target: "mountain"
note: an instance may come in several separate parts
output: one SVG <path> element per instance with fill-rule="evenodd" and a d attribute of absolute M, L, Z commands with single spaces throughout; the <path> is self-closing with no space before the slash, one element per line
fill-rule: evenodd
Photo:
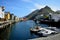
<path fill-rule="evenodd" d="M 38 15 L 37 14 L 39 11 L 39 9 L 38 9 L 34 11 L 33 12 L 26 16 L 26 18 L 31 19 L 36 18 L 34 17 Z"/>
<path fill-rule="evenodd" d="M 50 7 L 46 6 L 44 8 L 38 9 L 34 11 L 28 15 L 27 14 L 26 18 L 31 19 L 35 19 L 35 17 L 42 14 L 47 15 L 50 13 L 53 13 L 54 12 Z"/>
<path fill-rule="evenodd" d="M 54 13 L 60 14 L 60 10 L 58 10 Z"/>
<path fill-rule="evenodd" d="M 47 14 L 55 12 L 50 8 L 51 7 L 46 6 L 45 7 L 40 9 L 39 12 L 42 14 Z"/>

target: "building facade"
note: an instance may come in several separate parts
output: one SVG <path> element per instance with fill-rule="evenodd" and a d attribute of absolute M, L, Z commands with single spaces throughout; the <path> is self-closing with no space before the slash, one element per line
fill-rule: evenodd
<path fill-rule="evenodd" d="M 5 9 L 4 6 L 0 6 L 0 18 L 4 18 L 4 13 L 5 15 L 4 10 Z"/>
<path fill-rule="evenodd" d="M 5 18 L 6 20 L 10 20 L 11 18 L 10 12 L 5 12 Z"/>
<path fill-rule="evenodd" d="M 58 22 L 60 19 L 60 14 L 52 14 L 51 16 L 53 20 L 54 18 L 54 21 Z"/>
<path fill-rule="evenodd" d="M 11 20 L 14 20 L 14 14 L 11 14 Z"/>

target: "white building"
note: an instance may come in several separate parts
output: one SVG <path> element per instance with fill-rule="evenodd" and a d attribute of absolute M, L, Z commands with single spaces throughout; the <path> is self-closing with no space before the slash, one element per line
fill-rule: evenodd
<path fill-rule="evenodd" d="M 57 22 L 59 19 L 60 21 L 60 14 L 52 14 L 52 19 L 53 19 Z"/>
<path fill-rule="evenodd" d="M 2 6 L 0 6 L 0 18 L 4 18 L 4 7 Z"/>
<path fill-rule="evenodd" d="M 15 17 L 15 21 L 18 22 L 19 21 L 19 17 Z"/>
<path fill-rule="evenodd" d="M 14 20 L 14 14 L 11 14 L 11 20 Z"/>

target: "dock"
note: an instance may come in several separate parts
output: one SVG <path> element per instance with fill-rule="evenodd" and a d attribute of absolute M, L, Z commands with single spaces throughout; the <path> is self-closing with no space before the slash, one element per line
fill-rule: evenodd
<path fill-rule="evenodd" d="M 30 40 L 60 40 L 60 32 L 59 34 L 53 35 L 47 37 L 43 37 L 32 39 L 27 39 Z"/>

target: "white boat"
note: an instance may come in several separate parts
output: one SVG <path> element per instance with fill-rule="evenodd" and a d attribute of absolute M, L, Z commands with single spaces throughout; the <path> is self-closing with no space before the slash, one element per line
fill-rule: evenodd
<path fill-rule="evenodd" d="M 33 27 L 35 28 L 31 28 L 30 31 L 33 32 L 37 32 L 41 30 L 43 28 L 39 27 Z"/>
<path fill-rule="evenodd" d="M 60 29 L 59 29 L 55 27 L 47 27 L 45 28 L 53 31 L 60 32 Z"/>
<path fill-rule="evenodd" d="M 34 32 L 38 34 L 39 35 L 43 36 L 47 36 L 51 34 L 55 34 L 59 32 L 57 32 L 46 28 L 38 27 L 40 26 L 33 28 L 30 29 L 30 31 L 34 33 Z"/>
<path fill-rule="evenodd" d="M 44 28 L 38 32 L 37 33 L 43 36 L 47 36 L 51 34 L 56 34 L 58 32 L 50 30 Z"/>

